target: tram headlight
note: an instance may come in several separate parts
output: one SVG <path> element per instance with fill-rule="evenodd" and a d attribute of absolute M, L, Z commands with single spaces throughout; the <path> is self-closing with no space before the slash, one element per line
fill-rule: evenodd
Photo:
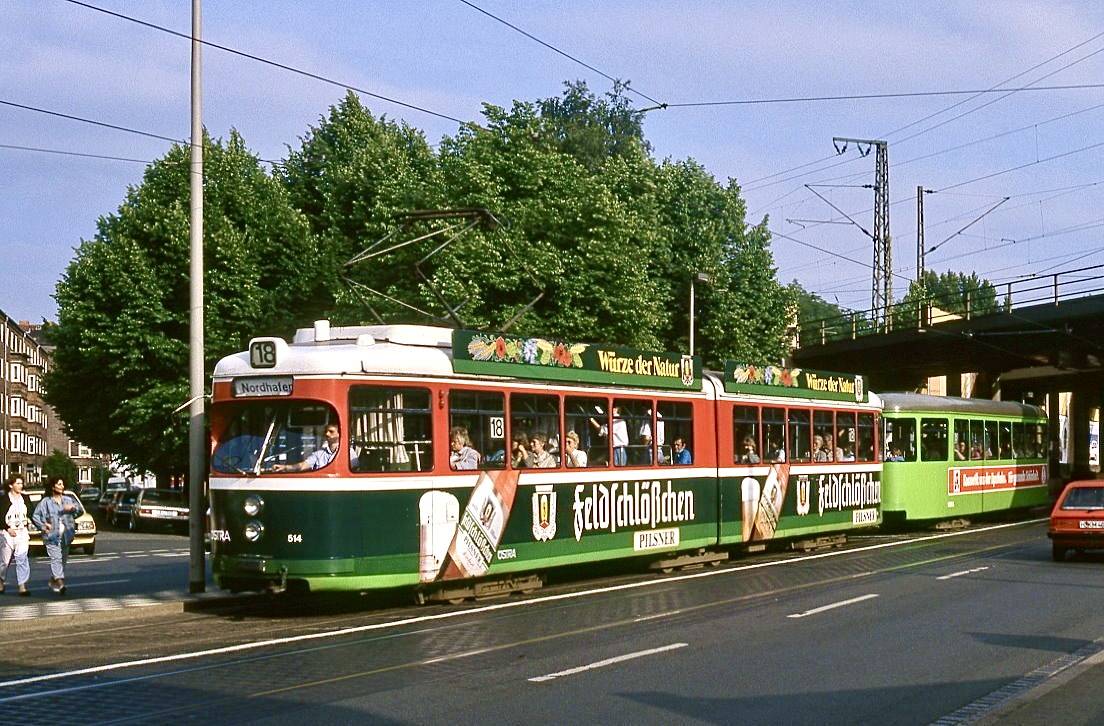
<path fill-rule="evenodd" d="M 249 542 L 257 542 L 262 538 L 264 531 L 264 527 L 262 523 L 256 520 L 251 520 L 245 524 L 244 531 L 244 537 Z"/>
<path fill-rule="evenodd" d="M 246 515 L 250 517 L 258 516 L 264 510 L 264 501 L 259 495 L 251 494 L 245 497 L 243 504 L 243 510 Z"/>

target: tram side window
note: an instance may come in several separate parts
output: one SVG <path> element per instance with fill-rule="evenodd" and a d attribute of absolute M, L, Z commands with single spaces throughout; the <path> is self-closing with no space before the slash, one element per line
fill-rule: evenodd
<path fill-rule="evenodd" d="M 566 457 L 564 462 L 566 466 L 604 467 L 609 465 L 609 456 L 606 437 L 600 436 L 600 431 L 603 424 L 608 427 L 608 400 L 604 398 L 567 396 L 564 401 L 564 406 L 566 437 L 574 433 L 579 439 L 576 456 L 572 459 Z"/>
<path fill-rule="evenodd" d="M 909 418 L 892 418 L 887 416 L 883 418 L 884 429 L 883 442 L 885 449 L 884 461 L 916 461 L 916 420 Z"/>
<path fill-rule="evenodd" d="M 631 466 L 650 465 L 651 446 L 643 441 L 644 430 L 650 430 L 651 414 L 651 402 L 633 399 L 614 399 L 614 466 Z M 619 445 L 618 417 L 624 422 L 629 442 L 623 447 Z"/>
<path fill-rule="evenodd" d="M 1028 432 L 1029 438 L 1027 448 L 1031 457 L 1039 459 L 1043 459 L 1047 457 L 1048 453 L 1047 448 L 1047 425 L 1043 423 L 1036 423 L 1034 424 L 1028 424 Z"/>
<path fill-rule="evenodd" d="M 1012 428 L 1013 426 L 1012 422 L 998 422 L 998 432 L 999 436 L 998 443 L 998 458 L 1005 459 L 1015 459 L 1014 440 Z"/>
<path fill-rule="evenodd" d="M 1026 445 L 1026 423 L 1018 421 L 1012 423 L 1012 454 L 1013 458 L 1027 458 L 1028 455 Z"/>
<path fill-rule="evenodd" d="M 811 461 L 811 430 L 810 411 L 801 409 L 788 409 L 788 441 L 790 460 L 796 462 L 806 462 Z"/>
<path fill-rule="evenodd" d="M 733 463 L 756 464 L 762 461 L 760 440 L 759 415 L 759 408 L 750 406 L 733 406 Z"/>
<path fill-rule="evenodd" d="M 921 422 L 921 460 L 926 461 L 947 461 L 948 457 L 949 425 L 947 419 L 923 418 Z"/>
<path fill-rule="evenodd" d="M 429 390 L 419 388 L 395 388 L 360 385 L 350 388 L 349 400 L 350 420 L 352 424 L 352 444 L 359 454 L 358 472 L 406 471 L 430 471 L 433 467 L 433 450 Z"/>
<path fill-rule="evenodd" d="M 874 413 L 859 413 L 858 418 L 858 437 L 855 460 L 863 462 L 875 462 L 875 442 L 877 421 Z"/>
<path fill-rule="evenodd" d="M 787 452 L 785 446 L 785 410 L 781 408 L 765 407 L 762 411 L 763 441 L 764 451 L 763 460 L 769 462 L 783 462 L 787 460 Z"/>
<path fill-rule="evenodd" d="M 629 419 L 629 426 L 630 436 L 635 435 L 635 439 L 630 442 L 630 463 L 646 466 L 651 465 L 657 461 L 661 463 L 670 463 L 670 451 L 664 452 L 668 434 L 668 427 L 663 411 L 654 409 L 650 404 L 640 416 L 639 427 L 634 420 Z M 644 405 L 643 401 L 637 405 Z"/>
<path fill-rule="evenodd" d="M 969 426 L 969 421 L 961 419 L 955 419 L 953 429 L 953 439 L 952 458 L 957 461 L 966 460 L 970 459 Z"/>
<path fill-rule="evenodd" d="M 511 441 L 516 444 L 524 440 L 524 455 L 514 451 L 513 458 L 513 465 L 518 468 L 553 468 L 559 466 L 562 437 L 560 429 L 560 413 L 558 396 L 538 394 L 512 394 L 510 398 Z"/>
<path fill-rule="evenodd" d="M 686 402 L 658 401 L 658 411 L 656 444 L 660 454 L 658 464 L 690 464 L 694 462 L 694 451 L 692 411 L 692 405 Z M 674 444 L 680 442 L 680 447 L 676 452 Z"/>
<path fill-rule="evenodd" d="M 982 452 L 985 459 L 993 459 L 998 458 L 999 450 L 999 441 L 998 434 L 999 426 L 997 422 L 992 420 L 988 420 L 983 423 L 985 424 Z"/>
<path fill-rule="evenodd" d="M 980 460 L 985 458 L 984 451 L 985 434 L 984 429 L 985 428 L 984 421 L 978 420 L 971 420 L 969 423 L 970 436 L 969 441 L 969 460 Z"/>
<path fill-rule="evenodd" d="M 462 428 L 478 456 L 478 463 L 469 458 L 452 463 L 452 469 L 499 469 L 505 467 L 506 453 L 504 394 L 497 392 L 452 390 L 449 395 L 450 448 L 452 432 Z"/>
<path fill-rule="evenodd" d="M 835 461 L 837 444 L 834 432 L 833 411 L 813 410 L 813 425 L 814 447 L 818 447 L 813 453 L 813 461 Z"/>
<path fill-rule="evenodd" d="M 836 436 L 833 455 L 836 461 L 846 462 L 855 460 L 855 454 L 858 442 L 858 437 L 856 425 L 856 414 L 852 412 L 837 412 L 836 417 Z"/>

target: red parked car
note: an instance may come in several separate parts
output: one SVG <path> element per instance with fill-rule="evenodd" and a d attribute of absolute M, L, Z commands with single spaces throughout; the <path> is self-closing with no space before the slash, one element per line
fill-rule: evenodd
<path fill-rule="evenodd" d="M 1090 480 L 1071 481 L 1059 497 L 1052 511 L 1047 535 L 1052 541 L 1052 553 L 1054 561 L 1064 561 L 1068 550 L 1104 549 L 1104 481 Z"/>

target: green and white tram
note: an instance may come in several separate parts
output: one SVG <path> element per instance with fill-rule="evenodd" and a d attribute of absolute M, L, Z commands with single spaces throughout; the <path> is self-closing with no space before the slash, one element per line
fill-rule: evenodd
<path fill-rule="evenodd" d="M 863 390 L 860 377 L 731 365 L 727 374 L 702 373 L 698 359 L 679 353 L 657 353 L 582 343 L 408 325 L 334 327 L 320 320 L 312 329 L 299 329 L 291 343 L 275 337 L 254 338 L 247 351 L 224 358 L 215 367 L 210 413 L 212 445 L 210 480 L 212 564 L 217 585 L 235 591 L 271 589 L 352 590 L 408 586 L 431 591 L 475 583 L 509 590 L 533 587 L 535 574 L 551 567 L 627 557 L 646 557 L 676 563 L 718 559 L 727 547 L 880 523 L 876 398 Z M 813 460 L 816 440 L 827 434 L 855 451 L 831 461 Z M 742 461 L 749 437 L 764 456 Z"/>
<path fill-rule="evenodd" d="M 1048 503 L 1046 443 L 1047 419 L 1045 411 L 1037 406 L 1011 402 L 931 396 L 912 393 L 883 393 L 883 505 L 883 514 L 889 524 L 968 517 L 1042 505 Z"/>

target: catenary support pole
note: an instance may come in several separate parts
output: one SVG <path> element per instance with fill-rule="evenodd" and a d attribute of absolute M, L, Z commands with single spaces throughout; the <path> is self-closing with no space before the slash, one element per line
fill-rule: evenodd
<path fill-rule="evenodd" d="M 206 456 L 204 376 L 203 197 L 203 131 L 201 105 L 201 0 L 192 0 L 191 93 L 190 234 L 190 320 L 189 375 L 191 403 L 189 407 L 189 466 L 187 484 L 189 492 L 190 526 L 190 548 L 189 591 L 193 593 L 205 592 L 206 581 L 204 539 L 206 512 Z"/>

